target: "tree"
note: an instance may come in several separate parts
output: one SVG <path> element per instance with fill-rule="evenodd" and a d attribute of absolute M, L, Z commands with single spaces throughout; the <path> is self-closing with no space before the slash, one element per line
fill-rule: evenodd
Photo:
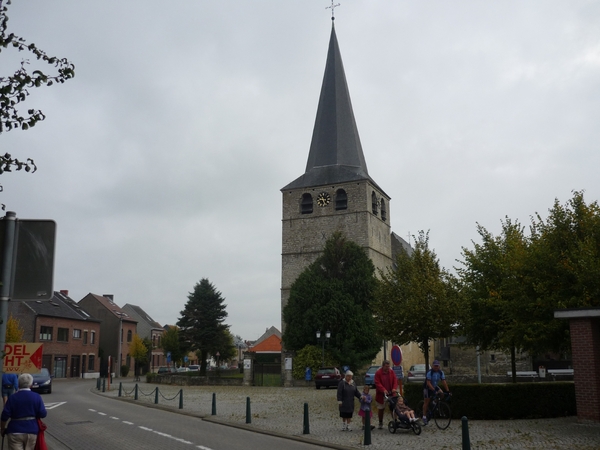
<path fill-rule="evenodd" d="M 182 346 L 180 339 L 179 329 L 173 326 L 169 326 L 162 337 L 161 344 L 165 357 L 167 357 L 170 353 L 172 362 L 180 362 L 183 360 L 183 356 L 186 354 L 186 350 Z"/>
<path fill-rule="evenodd" d="M 17 343 L 22 342 L 24 333 L 24 329 L 20 326 L 20 322 L 16 319 L 11 314 L 7 322 L 6 331 L 6 338 L 5 343 Z"/>
<path fill-rule="evenodd" d="M 7 49 L 12 48 L 20 52 L 28 52 L 35 57 L 36 61 L 53 67 L 54 73 L 50 74 L 41 70 L 46 66 L 41 65 L 29 73 L 26 66 L 31 63 L 27 60 L 22 60 L 20 67 L 10 76 L 0 76 L 0 133 L 16 129 L 26 130 L 45 119 L 45 115 L 39 110 L 28 108 L 26 113 L 19 110 L 19 106 L 23 103 L 30 94 L 30 89 L 45 86 L 50 86 L 56 83 L 63 83 L 75 76 L 74 65 L 65 58 L 60 58 L 49 56 L 35 45 L 16 35 L 7 31 L 8 19 L 7 12 L 8 8 L 0 1 L 0 52 Z M 35 172 L 37 168 L 33 160 L 28 158 L 25 162 L 14 158 L 8 152 L 0 157 L 0 173 L 9 172 L 13 169 L 18 171 L 23 169 L 27 172 Z"/>
<path fill-rule="evenodd" d="M 568 321 L 553 318 L 556 309 L 573 308 L 596 307 L 600 306 L 600 207 L 596 201 L 586 205 L 582 191 L 575 191 L 572 198 L 563 206 L 556 199 L 545 221 L 537 212 L 532 222 L 531 268 L 534 285 L 535 295 L 532 299 L 528 316 L 528 335 L 526 347 L 539 352 L 551 350 L 562 352 L 570 350 L 570 339 Z"/>
<path fill-rule="evenodd" d="M 188 295 L 188 300 L 177 324 L 180 328 L 180 340 L 186 344 L 190 350 L 195 352 L 199 355 L 201 364 L 200 373 L 205 374 L 208 354 L 214 355 L 218 352 L 226 351 L 228 344 L 233 348 L 233 339 L 227 340 L 228 328 L 224 321 L 227 316 L 226 307 L 223 297 L 207 279 L 203 278 L 200 282 L 195 285 L 193 292 Z"/>
<path fill-rule="evenodd" d="M 292 285 L 289 299 L 283 310 L 283 317 L 285 324 L 283 339 L 286 349 L 297 351 L 316 341 L 315 333 L 318 329 L 324 334 L 328 329 L 331 333 L 328 348 L 333 358 L 341 364 L 347 364 L 352 367 L 359 367 L 371 361 L 380 349 L 380 338 L 377 334 L 374 320 L 370 307 L 372 302 L 377 281 L 373 264 L 361 247 L 345 238 L 340 232 L 336 232 L 326 242 L 323 253 L 317 260 L 303 271 Z"/>
<path fill-rule="evenodd" d="M 512 381 L 516 383 L 516 352 L 527 348 L 529 307 L 532 291 L 531 279 L 528 273 L 530 240 L 524 235 L 524 226 L 507 218 L 502 223 L 502 233 L 498 236 L 494 236 L 478 223 L 477 230 L 483 242 L 474 244 L 474 250 L 463 248 L 463 267 L 458 269 L 468 307 L 468 312 L 463 319 L 463 331 L 468 343 L 478 346 L 482 350 L 500 350 L 511 354 Z"/>
<path fill-rule="evenodd" d="M 441 267 L 434 251 L 429 248 L 429 233 L 420 232 L 415 239 L 415 247 L 411 255 L 403 249 L 397 255 L 394 267 L 380 272 L 381 281 L 377 290 L 373 308 L 380 331 L 385 339 L 390 340 L 399 345 L 416 342 L 425 355 L 425 363 L 429 365 L 429 340 L 449 337 L 454 334 L 461 315 L 460 293 L 455 278 Z"/>
<path fill-rule="evenodd" d="M 130 355 L 134 358 L 134 363 L 135 365 L 134 372 L 136 380 L 140 379 L 139 378 L 139 370 L 142 365 L 146 364 L 148 356 L 148 349 L 144 343 L 143 339 L 136 333 L 133 337 L 130 345 L 129 350 Z"/>

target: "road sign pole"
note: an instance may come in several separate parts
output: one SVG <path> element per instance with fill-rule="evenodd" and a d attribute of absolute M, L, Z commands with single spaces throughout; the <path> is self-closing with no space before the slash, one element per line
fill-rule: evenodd
<path fill-rule="evenodd" d="M 16 213 L 8 210 L 3 220 L 5 220 L 4 235 L 4 245 L 2 251 L 2 272 L 0 275 L 1 279 L 0 294 L 0 349 L 1 353 L 0 364 L 0 378 L 3 373 L 4 369 L 3 365 L 4 361 L 4 349 L 6 341 L 6 332 L 8 317 L 8 303 L 10 299 L 11 286 L 12 282 L 12 272 L 14 256 L 16 221 Z"/>

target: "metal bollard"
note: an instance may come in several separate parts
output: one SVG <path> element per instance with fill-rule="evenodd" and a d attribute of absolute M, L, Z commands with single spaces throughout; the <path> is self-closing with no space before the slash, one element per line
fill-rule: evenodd
<path fill-rule="evenodd" d="M 309 410 L 308 403 L 304 403 L 304 417 L 303 430 L 303 434 L 310 434 L 309 425 Z"/>
<path fill-rule="evenodd" d="M 99 390 L 101 389 L 101 379 L 99 376 L 96 380 L 96 389 Z"/>
<path fill-rule="evenodd" d="M 371 412 L 370 408 L 368 408 L 363 412 L 365 412 L 364 433 L 364 439 L 363 444 L 366 445 L 371 445 L 371 424 L 370 420 Z"/>
<path fill-rule="evenodd" d="M 102 392 L 105 392 L 106 390 L 106 378 L 103 379 L 102 388 Z"/>
<path fill-rule="evenodd" d="M 461 420 L 462 422 L 462 450 L 470 450 L 470 440 L 468 426 L 468 418 L 464 415 Z"/>
<path fill-rule="evenodd" d="M 213 393 L 212 396 L 212 410 L 211 415 L 215 415 L 217 414 L 216 409 L 216 393 Z"/>
<path fill-rule="evenodd" d="M 153 403 L 158 404 L 158 399 L 159 401 L 158 394 L 159 396 L 159 391 L 158 386 L 155 390 L 155 402 Z"/>
<path fill-rule="evenodd" d="M 138 386 L 136 383 L 135 387 L 134 392 L 135 390 L 134 399 L 134 400 L 138 400 Z"/>
<path fill-rule="evenodd" d="M 119 385 L 118 397 L 121 397 L 122 395 L 122 382 L 120 382 Z"/>
<path fill-rule="evenodd" d="M 249 424 L 251 423 L 251 410 L 250 401 L 250 397 L 247 397 L 246 404 L 246 423 Z"/>
<path fill-rule="evenodd" d="M 179 405 L 179 409 L 183 409 L 183 389 L 181 389 L 180 392 Z"/>

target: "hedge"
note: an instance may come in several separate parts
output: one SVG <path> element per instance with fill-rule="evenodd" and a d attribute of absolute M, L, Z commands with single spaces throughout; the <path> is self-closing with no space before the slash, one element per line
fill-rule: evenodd
<path fill-rule="evenodd" d="M 465 416 L 471 420 L 497 420 L 547 418 L 560 417 L 576 415 L 575 387 L 573 382 L 528 382 L 530 383 L 482 384 L 454 384 L 450 386 L 452 396 L 450 403 L 453 418 L 457 419 Z M 408 404 L 414 409 L 423 398 L 423 385 L 420 383 L 404 384 L 404 393 Z"/>

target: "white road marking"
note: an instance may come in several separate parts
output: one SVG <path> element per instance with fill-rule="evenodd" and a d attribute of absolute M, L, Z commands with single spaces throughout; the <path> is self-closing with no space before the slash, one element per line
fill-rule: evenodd
<path fill-rule="evenodd" d="M 110 416 L 110 419 L 116 420 L 120 420 L 119 419 L 118 417 Z"/>
<path fill-rule="evenodd" d="M 94 409 L 89 409 L 89 411 L 94 412 L 98 412 Z"/>
<path fill-rule="evenodd" d="M 66 402 L 53 402 L 51 403 L 46 403 L 45 406 L 46 410 L 55 408 L 64 404 L 66 404 Z"/>
<path fill-rule="evenodd" d="M 135 423 L 127 421 L 123 421 L 123 423 L 128 425 L 132 425 Z"/>
<path fill-rule="evenodd" d="M 199 446 L 196 447 L 203 450 L 214 450 L 212 449 L 211 448 L 199 445 Z"/>
<path fill-rule="evenodd" d="M 105 416 L 108 414 L 102 412 L 98 412 L 98 414 Z"/>
<path fill-rule="evenodd" d="M 143 426 L 139 426 L 139 428 L 143 430 L 152 432 L 161 436 L 169 438 L 182 443 L 189 444 L 193 444 L 193 442 L 188 441 L 181 438 L 178 438 L 170 435 L 166 433 L 160 432 Z M 198 447 L 201 448 L 205 448 L 203 447 Z M 206 450 L 210 450 L 212 449 L 208 449 Z"/>

